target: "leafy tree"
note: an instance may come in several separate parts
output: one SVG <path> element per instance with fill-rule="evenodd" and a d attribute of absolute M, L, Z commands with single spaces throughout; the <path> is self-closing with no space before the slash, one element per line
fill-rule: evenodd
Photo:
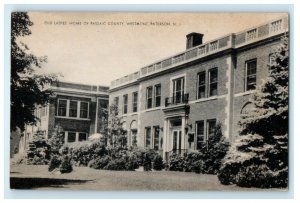
<path fill-rule="evenodd" d="M 46 104 L 51 93 L 50 91 L 44 90 L 46 85 L 50 84 L 57 79 L 55 74 L 48 75 L 39 75 L 35 74 L 35 68 L 42 68 L 42 64 L 46 62 L 46 57 L 38 57 L 30 53 L 29 54 L 29 49 L 26 44 L 22 43 L 19 38 L 27 36 L 31 34 L 29 27 L 33 25 L 29 18 L 28 14 L 25 12 L 13 12 L 11 15 L 11 131 L 15 130 L 19 127 L 23 131 L 26 124 L 36 124 L 37 118 L 33 114 L 36 105 L 42 105 Z"/>
<path fill-rule="evenodd" d="M 109 136 L 109 140 L 110 144 L 114 147 L 126 148 L 127 146 L 127 131 L 123 129 L 123 124 L 122 120 L 118 115 L 118 107 L 114 104 L 109 107 L 110 115 L 108 131 Z"/>
<path fill-rule="evenodd" d="M 270 74 L 266 81 L 258 88 L 251 102 L 254 106 L 253 110 L 244 115 L 240 123 L 241 129 L 240 136 L 233 145 L 226 156 L 219 177 L 221 183 L 228 184 L 235 183 L 240 186 L 253 187 L 262 187 L 266 188 L 273 187 L 286 187 L 288 182 L 288 59 L 288 38 L 284 36 L 282 44 L 277 52 L 273 54 L 273 61 L 270 65 Z"/>
<path fill-rule="evenodd" d="M 212 174 L 216 174 L 220 171 L 221 163 L 227 152 L 229 148 L 229 143 L 227 139 L 223 136 L 221 124 L 219 122 L 216 126 L 215 131 L 212 135 L 209 136 L 206 144 L 201 147 L 203 148 L 199 151 L 201 151 L 203 155 L 203 160 L 204 162 L 202 167 L 202 173 Z"/>
<path fill-rule="evenodd" d="M 59 154 L 59 151 L 62 146 L 63 146 L 64 142 L 64 132 L 62 128 L 63 127 L 57 126 L 56 126 L 53 132 L 51 137 L 48 141 L 48 142 L 51 147 L 51 152 L 53 155 L 58 154 Z"/>

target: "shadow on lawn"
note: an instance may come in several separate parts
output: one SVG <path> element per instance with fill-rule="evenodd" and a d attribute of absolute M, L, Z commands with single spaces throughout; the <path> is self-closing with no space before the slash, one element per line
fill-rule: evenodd
<path fill-rule="evenodd" d="M 77 180 L 63 179 L 43 178 L 29 178 L 15 177 L 11 177 L 10 180 L 10 188 L 13 189 L 33 189 L 35 188 L 46 187 L 61 188 L 68 184 L 78 184 L 85 183 L 90 181 L 92 180 Z"/>

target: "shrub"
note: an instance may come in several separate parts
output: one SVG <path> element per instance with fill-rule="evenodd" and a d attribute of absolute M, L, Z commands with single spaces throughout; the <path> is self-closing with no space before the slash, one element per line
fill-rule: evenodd
<path fill-rule="evenodd" d="M 203 159 L 203 154 L 201 152 L 197 151 L 193 151 L 191 152 L 190 152 L 186 155 L 184 161 L 185 159 L 185 171 L 188 172 L 193 172 L 200 173 L 202 170 L 204 164 Z"/>
<path fill-rule="evenodd" d="M 50 159 L 50 146 L 47 142 L 43 135 L 37 134 L 33 136 L 33 139 L 28 143 L 27 160 L 27 164 L 32 165 L 46 165 L 49 163 Z"/>
<path fill-rule="evenodd" d="M 226 164 L 222 165 L 218 174 L 218 178 L 221 183 L 225 185 L 235 184 L 236 182 L 236 176 L 239 171 L 241 164 L 237 163 L 232 163 L 230 164 Z"/>
<path fill-rule="evenodd" d="M 59 168 L 60 164 L 61 166 L 61 161 L 60 156 L 56 155 L 53 155 L 49 163 L 48 170 L 50 172 L 57 168 Z"/>
<path fill-rule="evenodd" d="M 99 157 L 95 159 L 90 161 L 88 165 L 89 165 L 90 168 L 98 169 L 102 169 L 106 166 L 108 165 L 111 160 L 111 158 L 107 155 L 102 156 L 104 157 Z"/>
<path fill-rule="evenodd" d="M 132 152 L 129 152 L 128 154 L 127 161 L 125 165 L 126 170 L 134 170 L 138 168 L 139 167 L 139 163 L 141 162 L 139 162 L 140 158 L 137 156 L 138 155 Z"/>
<path fill-rule="evenodd" d="M 178 154 L 173 154 L 170 156 L 169 165 L 169 170 L 172 171 L 184 171 L 185 167 L 185 161 L 184 157 Z"/>
<path fill-rule="evenodd" d="M 69 156 L 65 155 L 63 155 L 60 167 L 59 166 L 59 171 L 62 173 L 69 173 L 73 171 L 73 169 Z"/>
<path fill-rule="evenodd" d="M 49 138 L 48 142 L 51 148 L 51 154 L 59 154 L 59 151 L 62 146 L 63 146 L 64 142 L 64 134 L 63 130 L 60 126 L 56 126 L 52 134 L 50 140 Z"/>
<path fill-rule="evenodd" d="M 156 155 L 154 158 L 153 165 L 153 169 L 158 170 L 162 170 L 165 166 L 164 167 L 163 157 L 162 159 L 161 155 Z"/>
<path fill-rule="evenodd" d="M 113 170 L 122 171 L 126 170 L 126 159 L 122 158 L 118 158 L 120 159 L 114 159 L 109 162 L 104 168 L 104 169 L 109 170 Z"/>
<path fill-rule="evenodd" d="M 63 154 L 69 154 L 71 159 L 71 162 L 76 166 L 88 166 L 88 165 L 90 161 L 95 160 L 104 156 L 108 154 L 108 152 L 104 144 L 105 143 L 99 142 L 101 141 L 93 142 L 87 141 L 85 142 L 73 143 L 65 145 L 61 148 L 60 153 Z"/>

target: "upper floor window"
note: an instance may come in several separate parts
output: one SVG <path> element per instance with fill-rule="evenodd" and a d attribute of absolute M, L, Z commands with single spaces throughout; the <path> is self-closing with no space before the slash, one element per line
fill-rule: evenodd
<path fill-rule="evenodd" d="M 147 104 L 147 108 L 152 108 L 152 103 L 153 91 L 153 87 L 151 86 L 152 87 L 147 87 L 146 94 Z"/>
<path fill-rule="evenodd" d="M 58 116 L 66 116 L 67 108 L 67 100 L 58 100 Z"/>
<path fill-rule="evenodd" d="M 70 101 L 69 112 L 69 117 L 77 117 L 77 110 L 78 102 L 76 101 Z"/>
<path fill-rule="evenodd" d="M 182 77 L 180 78 L 174 79 L 173 82 L 173 99 L 172 103 L 179 103 L 183 102 L 184 96 L 184 77 Z"/>
<path fill-rule="evenodd" d="M 157 85 L 155 85 L 155 107 L 159 107 L 161 104 L 161 85 L 159 84 Z"/>
<path fill-rule="evenodd" d="M 137 103 L 138 99 L 138 92 L 134 92 L 133 95 L 133 104 L 132 102 L 133 108 L 133 112 L 137 112 L 137 108 L 138 102 Z"/>
<path fill-rule="evenodd" d="M 88 102 L 80 102 L 80 118 L 88 118 Z"/>
<path fill-rule="evenodd" d="M 87 119 L 88 117 L 89 106 L 89 102 L 85 101 L 77 101 L 65 99 L 58 99 L 58 105 L 57 112 L 57 116 L 73 118 L 83 118 Z M 47 112 L 46 113 L 47 115 Z"/>
<path fill-rule="evenodd" d="M 197 99 L 205 98 L 205 94 L 206 82 L 206 72 L 204 71 L 199 73 L 198 74 L 198 82 L 197 95 Z"/>
<path fill-rule="evenodd" d="M 246 65 L 246 71 L 245 84 L 245 91 L 254 90 L 256 87 L 256 77 L 257 65 L 257 61 L 256 59 L 252 59 L 254 60 L 247 61 L 245 65 Z"/>
<path fill-rule="evenodd" d="M 208 94 L 209 98 L 211 96 L 216 96 L 218 93 L 218 68 L 214 68 L 210 70 L 209 71 L 209 96 Z"/>
<path fill-rule="evenodd" d="M 119 97 L 115 97 L 114 99 L 114 103 L 118 108 L 119 104 Z"/>
<path fill-rule="evenodd" d="M 127 114 L 128 110 L 128 95 L 126 94 L 127 95 L 123 95 L 123 113 L 126 114 Z"/>

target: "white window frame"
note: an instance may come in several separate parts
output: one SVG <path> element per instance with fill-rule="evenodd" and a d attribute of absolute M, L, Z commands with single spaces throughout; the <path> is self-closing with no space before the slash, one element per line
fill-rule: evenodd
<path fill-rule="evenodd" d="M 91 104 L 87 101 L 81 101 L 77 102 L 79 103 L 79 109 L 77 109 L 77 114 L 78 118 L 83 119 L 88 119 L 89 117 L 89 104 Z M 87 117 L 86 118 L 80 117 L 80 113 L 81 109 L 80 110 L 81 106 L 81 103 L 87 103 Z"/>
<path fill-rule="evenodd" d="M 79 141 L 79 133 L 87 134 L 86 135 L 86 140 L 88 140 L 88 136 L 89 134 L 85 132 L 81 132 L 69 131 L 65 131 L 64 139 L 64 143 L 74 143 L 81 142 L 83 141 Z M 75 142 L 68 142 L 68 139 L 69 133 L 75 133 Z"/>
<path fill-rule="evenodd" d="M 153 101 L 156 103 L 154 103 L 154 107 L 159 107 L 161 106 L 161 96 L 162 91 L 161 84 L 157 84 L 155 85 L 154 86 L 154 92 L 153 90 L 154 94 L 154 95 L 153 99 L 154 97 Z M 156 99 L 158 97 L 160 97 L 160 105 L 158 106 L 157 106 Z M 157 95 L 156 88 L 159 87 L 160 87 L 160 93 L 161 94 Z"/>
<path fill-rule="evenodd" d="M 208 70 L 208 86 L 207 90 L 208 89 L 207 93 L 207 97 L 211 97 L 218 96 L 218 91 L 219 87 L 218 89 L 219 83 L 219 79 L 218 81 L 219 77 L 219 74 L 218 67 L 215 67 Z M 210 95 L 211 85 L 211 71 L 214 71 L 212 70 L 217 70 L 217 82 L 214 83 L 217 83 L 217 94 L 215 95 Z"/>
<path fill-rule="evenodd" d="M 253 59 L 246 60 L 245 63 L 245 78 L 244 91 L 246 92 L 256 90 L 254 89 L 250 89 L 250 90 L 247 88 L 248 84 L 248 72 L 247 74 L 248 70 L 248 63 L 254 61 L 256 61 L 256 71 L 255 75 L 256 79 L 256 86 L 257 84 L 257 66 L 258 68 L 257 63 L 257 58 L 253 58 Z"/>
<path fill-rule="evenodd" d="M 79 119 L 83 120 L 88 119 L 90 118 L 89 111 L 90 107 L 90 103 L 89 101 L 85 101 L 69 99 L 58 99 L 57 108 L 56 113 L 57 111 L 56 117 L 65 118 L 75 119 Z M 77 112 L 76 117 L 71 117 L 69 116 L 70 106 L 70 101 L 76 101 L 77 103 Z M 59 103 L 61 100 L 66 101 L 67 101 L 66 110 L 66 115 L 64 116 L 58 115 L 59 109 Z M 88 104 L 87 114 L 87 118 L 81 118 L 80 115 L 80 107 L 82 102 Z"/>

